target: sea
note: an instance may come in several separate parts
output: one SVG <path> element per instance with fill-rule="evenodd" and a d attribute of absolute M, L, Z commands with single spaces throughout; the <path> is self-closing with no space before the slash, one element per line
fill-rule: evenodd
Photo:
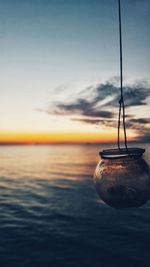
<path fill-rule="evenodd" d="M 98 197 L 93 181 L 93 174 L 96 166 L 100 158 L 98 154 L 100 150 L 108 148 L 108 145 L 90 144 L 82 145 L 24 145 L 0 146 L 0 267 L 108 267 L 143 267 L 150 266 L 150 201 L 140 208 L 126 209 L 115 209 L 108 206 Z M 150 164 L 150 144 L 141 144 L 141 146 L 146 148 L 145 158 Z"/>

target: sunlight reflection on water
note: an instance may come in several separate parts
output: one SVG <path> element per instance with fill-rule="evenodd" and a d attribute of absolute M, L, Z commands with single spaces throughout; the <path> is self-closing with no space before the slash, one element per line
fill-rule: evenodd
<path fill-rule="evenodd" d="M 92 175 L 95 166 L 98 159 L 98 149 L 95 145 L 95 149 L 93 149 L 93 146 L 89 146 L 87 150 L 87 145 L 79 146 L 62 146 L 57 145 L 53 146 L 16 146 L 0 147 L 0 168 L 1 176 L 5 176 L 11 178 L 34 177 L 46 179 L 61 178 L 79 179 L 79 176 L 86 175 Z"/>

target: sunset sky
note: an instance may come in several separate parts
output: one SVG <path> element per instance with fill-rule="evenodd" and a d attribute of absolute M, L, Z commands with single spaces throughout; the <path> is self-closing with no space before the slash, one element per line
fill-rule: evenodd
<path fill-rule="evenodd" d="M 99 142 L 109 142 L 116 140 L 117 132 L 117 118 L 119 94 L 119 49 L 117 0 L 25 0 L 0 0 L 0 121 L 0 143 L 34 143 Z M 150 69 L 150 26 L 150 0 L 122 0 L 123 40 L 125 98 L 129 139 L 136 139 L 140 141 L 150 141 L 149 131 L 150 127 L 150 81 L 149 77 Z"/>

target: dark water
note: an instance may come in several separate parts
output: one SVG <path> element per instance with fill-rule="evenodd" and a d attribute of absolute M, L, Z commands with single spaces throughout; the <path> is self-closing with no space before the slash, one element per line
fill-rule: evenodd
<path fill-rule="evenodd" d="M 49 266 L 63 267 L 72 266 L 76 267 L 85 266 L 95 267 L 150 266 L 150 202 L 138 209 L 120 210 L 116 210 L 107 206 L 98 198 L 93 184 L 92 177 L 96 164 L 99 158 L 97 153 L 100 148 L 94 145 L 83 145 L 71 146 L 11 146 L 0 147 L 0 266 L 30 267 L 45 267 Z M 146 145 L 147 150 L 146 157 L 150 163 L 150 146 Z"/>

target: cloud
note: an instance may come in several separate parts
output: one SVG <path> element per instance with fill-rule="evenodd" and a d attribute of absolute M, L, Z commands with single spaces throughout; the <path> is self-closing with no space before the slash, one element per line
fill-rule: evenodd
<path fill-rule="evenodd" d="M 143 83 L 135 84 L 131 86 L 125 86 L 124 89 L 124 99 L 126 107 L 146 105 L 146 101 L 147 99 L 150 95 L 150 86 L 148 86 L 144 81 Z M 102 106 L 109 107 L 114 107 L 118 106 L 118 104 L 120 97 L 120 90 L 117 86 L 112 83 L 108 82 L 104 84 L 99 84 L 95 89 L 96 92 L 94 101 L 97 102 L 101 101 L 105 98 L 112 96 L 112 99 L 111 99 Z"/>
<path fill-rule="evenodd" d="M 132 118 L 130 119 L 128 119 L 126 123 L 127 129 L 132 129 L 134 130 L 136 134 L 135 141 L 138 141 L 142 143 L 146 142 L 150 142 L 150 118 L 140 118 L 136 119 Z M 103 126 L 108 127 L 116 128 L 117 126 L 117 121 L 112 119 L 105 120 L 103 119 L 97 119 L 81 118 L 77 118 L 72 120 L 90 124 L 99 125 Z"/>
<path fill-rule="evenodd" d="M 135 137 L 135 141 L 140 141 L 142 143 L 150 143 L 150 137 L 149 130 L 148 132 L 144 132 L 143 135 L 139 135 L 136 139 Z"/>
<path fill-rule="evenodd" d="M 64 100 L 51 103 L 48 108 L 43 111 L 51 115 L 68 116 L 72 120 L 82 122 L 88 124 L 103 125 L 101 126 L 116 128 L 117 126 L 117 120 L 118 104 L 120 97 L 120 89 L 117 85 L 118 81 L 116 80 L 112 80 L 104 83 L 100 83 L 95 85 L 91 85 L 84 89 L 79 92 L 75 93 L 68 99 L 68 97 Z M 150 85 L 145 82 L 138 82 L 131 85 L 124 86 L 124 99 L 126 108 L 133 107 L 143 106 L 147 105 L 148 99 L 150 96 Z M 131 114 L 127 116 L 126 125 L 128 129 L 134 129 L 138 133 L 139 137 L 144 138 L 148 140 L 149 131 L 150 127 L 150 118 L 136 118 Z M 65 87 L 64 89 L 64 96 L 65 94 Z"/>
<path fill-rule="evenodd" d="M 137 131 L 138 134 L 136 138 L 135 137 L 135 141 L 138 141 L 142 143 L 142 142 L 145 143 L 145 142 L 149 143 L 150 141 L 150 127 L 144 128 L 146 127 L 141 127 L 141 129 Z"/>
<path fill-rule="evenodd" d="M 145 127 L 150 124 L 150 118 L 140 118 L 136 119 L 132 118 L 134 119 L 129 119 L 127 122 L 127 127 L 129 128 L 133 128 L 138 130 L 142 130 L 142 127 Z"/>
<path fill-rule="evenodd" d="M 105 120 L 103 119 L 94 119 L 90 118 L 92 119 L 86 118 L 74 118 L 71 120 L 82 122 L 88 124 L 103 125 L 103 126 L 114 127 L 112 128 L 117 127 L 117 123 L 116 120 L 110 119 Z"/>
<path fill-rule="evenodd" d="M 53 107 L 51 111 L 49 108 L 49 113 L 51 113 L 57 115 L 81 115 L 89 117 L 98 117 L 107 118 L 111 118 L 114 116 L 113 112 L 105 109 L 98 109 L 96 106 L 97 102 L 96 104 L 95 100 L 90 100 L 88 101 L 82 98 L 79 98 L 74 101 L 75 102 L 65 103 L 55 103 L 54 108 L 53 110 Z"/>
<path fill-rule="evenodd" d="M 137 134 L 137 137 L 135 139 L 141 142 L 150 142 L 150 118 L 140 118 L 136 119 L 131 119 L 127 121 L 127 127 L 130 129 L 134 129 Z"/>
<path fill-rule="evenodd" d="M 66 101 L 62 101 L 54 102 L 49 106 L 46 112 L 50 114 L 61 115 L 74 115 L 78 116 L 79 115 L 88 117 L 103 118 L 113 118 L 115 114 L 113 109 L 118 107 L 118 103 L 120 98 L 120 89 L 115 83 L 111 81 L 107 81 L 107 82 L 88 87 L 83 89 L 80 93 L 76 94 L 72 94 L 72 99 Z M 124 86 L 124 98 L 126 108 L 133 106 L 143 106 L 147 104 L 147 100 L 150 95 L 150 86 L 144 82 L 140 82 L 142 83 L 137 83 L 130 86 Z M 65 95 L 65 88 L 64 93 Z"/>
<path fill-rule="evenodd" d="M 131 129 L 140 130 L 141 132 L 145 130 L 145 127 L 150 125 L 150 118 L 140 118 L 136 119 L 132 118 L 133 119 L 128 119 L 126 123 L 127 128 Z M 114 127 L 112 128 L 116 127 L 117 123 L 116 120 L 112 119 L 106 119 L 108 120 L 100 119 L 94 119 L 90 118 L 92 119 L 86 118 L 76 118 L 72 120 L 91 124 L 100 125 L 98 124 L 103 125 L 109 127 Z"/>

